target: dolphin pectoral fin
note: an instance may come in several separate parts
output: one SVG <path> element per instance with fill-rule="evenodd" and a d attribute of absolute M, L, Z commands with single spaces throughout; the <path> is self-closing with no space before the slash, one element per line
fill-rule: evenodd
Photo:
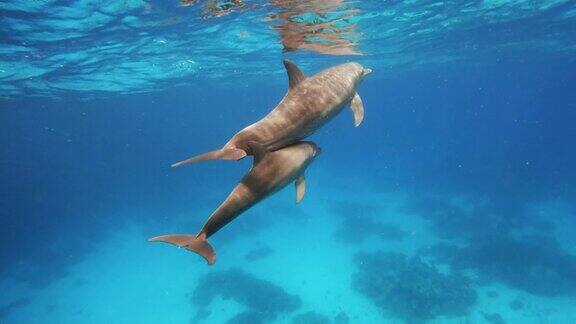
<path fill-rule="evenodd" d="M 357 127 L 362 123 L 364 116 L 364 110 L 362 101 L 358 93 L 355 93 L 355 94 L 351 102 L 351 109 L 353 113 L 354 117 L 355 128 L 356 127 Z"/>
<path fill-rule="evenodd" d="M 191 235 L 182 235 L 178 234 L 174 235 L 164 235 L 151 238 L 147 241 L 154 242 L 162 242 L 169 243 L 196 253 L 201 256 L 207 261 L 208 265 L 214 264 L 216 260 L 216 255 L 214 249 L 206 239 L 206 235 L 202 233 L 197 236 Z"/>
<path fill-rule="evenodd" d="M 288 60 L 284 60 L 283 63 L 286 69 L 288 75 L 289 81 L 289 88 L 291 89 L 301 82 L 306 78 L 305 74 L 299 69 L 297 65 L 292 62 Z"/>
<path fill-rule="evenodd" d="M 296 203 L 300 203 L 303 198 L 305 193 L 306 186 L 306 183 L 304 174 L 301 174 L 297 179 L 295 182 L 296 192 Z"/>
<path fill-rule="evenodd" d="M 214 160 L 220 160 L 218 159 L 227 160 L 239 160 L 243 158 L 247 155 L 245 151 L 241 149 L 235 148 L 225 148 L 223 149 L 217 150 L 205 153 L 182 161 L 172 164 L 171 167 L 178 167 L 187 164 L 201 161 Z"/>

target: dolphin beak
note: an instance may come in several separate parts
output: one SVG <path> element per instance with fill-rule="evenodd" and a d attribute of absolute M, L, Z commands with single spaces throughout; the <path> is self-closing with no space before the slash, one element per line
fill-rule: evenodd
<path fill-rule="evenodd" d="M 314 157 L 317 157 L 322 151 L 323 150 L 319 147 L 316 147 L 315 151 L 314 152 Z"/>
<path fill-rule="evenodd" d="M 363 76 L 365 76 L 371 73 L 372 73 L 372 69 L 366 68 L 364 68 L 363 71 Z"/>

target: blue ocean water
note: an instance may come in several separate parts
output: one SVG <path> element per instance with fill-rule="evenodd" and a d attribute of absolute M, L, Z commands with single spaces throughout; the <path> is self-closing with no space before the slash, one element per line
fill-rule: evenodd
<path fill-rule="evenodd" d="M 258 1 L 7 1 L 0 2 L 0 323 L 576 323 L 576 155 L 574 148 L 576 113 L 576 1 L 298 1 L 294 0 Z M 292 59 L 308 76 L 340 63 L 356 61 L 373 70 L 357 88 L 365 107 L 365 121 L 356 129 L 348 108 L 310 137 L 323 151 L 306 172 L 307 188 L 305 200 L 296 206 L 292 184 L 249 210 L 210 239 L 219 256 L 215 265 L 209 266 L 197 255 L 171 246 L 146 242 L 149 237 L 173 232 L 194 234 L 251 166 L 253 160 L 205 162 L 174 169 L 172 163 L 222 146 L 234 133 L 264 116 L 281 100 L 289 86 L 281 60 Z"/>

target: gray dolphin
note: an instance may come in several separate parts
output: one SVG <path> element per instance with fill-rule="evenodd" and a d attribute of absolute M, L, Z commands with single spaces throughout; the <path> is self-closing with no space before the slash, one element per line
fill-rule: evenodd
<path fill-rule="evenodd" d="M 372 72 L 370 69 L 363 68 L 360 64 L 352 62 L 335 66 L 325 70 L 311 77 L 306 77 L 302 71 L 292 62 L 285 60 L 284 64 L 287 71 L 289 82 L 289 90 L 281 101 L 270 113 L 260 120 L 237 133 L 220 149 L 202 154 L 173 164 L 172 168 L 185 164 L 200 161 L 221 159 L 228 160 L 238 160 L 254 154 L 248 144 L 252 141 L 257 142 L 264 146 L 270 151 L 276 150 L 305 138 L 323 125 L 340 112 L 346 105 L 350 104 L 354 116 L 355 126 L 359 126 L 363 120 L 364 112 L 362 101 L 356 90 L 363 77 Z"/>
<path fill-rule="evenodd" d="M 197 235 L 185 235 L 179 234 L 158 236 L 148 240 L 170 243 L 185 248 L 198 254 L 205 258 L 209 265 L 214 264 L 216 259 L 214 250 L 207 239 L 248 209 L 275 192 L 281 189 L 294 180 L 296 187 L 296 201 L 300 202 L 304 195 L 305 189 L 305 183 L 304 172 L 307 167 L 321 151 L 314 142 L 299 142 L 272 152 L 268 152 L 265 147 L 254 141 L 246 142 L 254 156 L 254 163 L 252 168 L 232 191 L 222 204 L 214 211 Z"/>

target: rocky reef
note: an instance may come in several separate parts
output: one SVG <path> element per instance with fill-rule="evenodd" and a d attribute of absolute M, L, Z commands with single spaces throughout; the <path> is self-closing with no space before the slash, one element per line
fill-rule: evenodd
<path fill-rule="evenodd" d="M 265 280 L 259 279 L 248 273 L 238 268 L 234 268 L 223 271 L 210 273 L 199 279 L 199 283 L 193 292 L 192 297 L 192 303 L 203 311 L 205 307 L 208 307 L 212 301 L 217 295 L 225 299 L 231 299 L 243 305 L 248 309 L 246 312 L 239 314 L 231 320 L 231 323 L 263 323 L 269 321 L 273 321 L 280 313 L 290 313 L 301 307 L 301 301 L 299 297 L 288 293 L 283 288 Z"/>
<path fill-rule="evenodd" d="M 460 275 L 440 273 L 435 267 L 428 264 L 417 257 L 409 258 L 403 254 L 391 252 L 376 252 L 374 253 L 359 253 L 355 257 L 358 270 L 353 276 L 353 288 L 368 298 L 386 313 L 409 323 L 419 323 L 440 316 L 463 316 L 468 314 L 478 298 L 470 280 Z"/>

